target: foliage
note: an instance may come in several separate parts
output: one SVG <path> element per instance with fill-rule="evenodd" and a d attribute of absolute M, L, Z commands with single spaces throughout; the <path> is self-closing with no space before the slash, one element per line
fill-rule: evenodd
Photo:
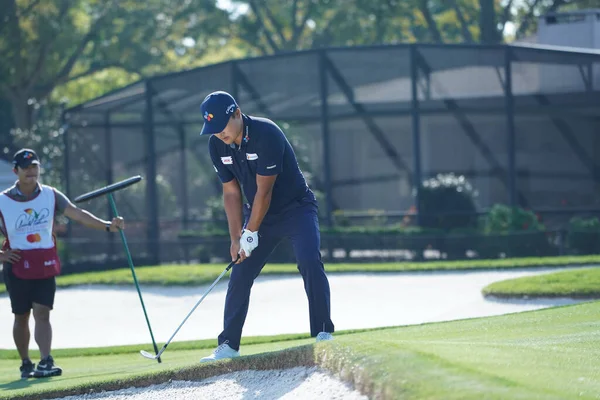
<path fill-rule="evenodd" d="M 63 141 L 64 127 L 60 125 L 60 116 L 62 109 L 59 104 L 45 101 L 40 104 L 32 100 L 33 107 L 36 111 L 36 116 L 35 121 L 31 126 L 29 130 L 23 130 L 17 129 L 10 132 L 11 138 L 10 145 L 6 145 L 4 149 L 5 154 L 12 158 L 12 151 L 22 147 L 32 148 L 37 153 L 40 158 L 42 169 L 41 182 L 55 187 L 64 192 L 63 167 L 64 145 Z"/>
<path fill-rule="evenodd" d="M 458 176 L 451 173 L 449 174 L 438 174 L 436 177 L 425 180 L 422 185 L 420 193 L 420 203 L 418 209 L 421 216 L 421 227 L 427 228 L 440 229 L 448 232 L 453 229 L 476 228 L 477 221 L 475 216 L 476 212 L 475 200 L 478 195 L 477 191 L 471 185 L 464 176 Z"/>
<path fill-rule="evenodd" d="M 1 25 L 0 46 L 0 97 L 8 98 L 11 102 L 16 128 L 28 131 L 34 123 L 32 101 L 40 103 L 47 99 L 56 87 L 94 74 L 109 68 L 117 68 L 137 74 L 162 72 L 182 67 L 173 60 L 193 59 L 202 52 L 216 49 L 220 37 L 226 36 L 223 30 L 227 25 L 227 13 L 217 8 L 214 1 L 208 0 L 195 1 L 179 0 L 150 0 L 142 2 L 132 0 L 114 1 L 84 0 L 36 1 L 32 2 L 9 0 L 0 14 Z"/>
<path fill-rule="evenodd" d="M 521 38 L 530 34 L 535 30 L 538 16 L 546 12 L 561 9 L 590 7 L 590 0 L 556 0 L 524 2 L 489 0 L 460 0 L 436 1 L 414 0 L 404 1 L 394 0 L 382 1 L 350 0 L 336 3 L 330 0 L 273 0 L 257 1 L 235 1 L 230 11 L 235 21 L 235 36 L 244 41 L 254 54 L 268 54 L 301 49 L 333 46 L 364 45 L 388 43 L 427 42 L 449 43 L 472 42 L 499 43 L 506 37 L 510 41 L 514 36 Z"/>
<path fill-rule="evenodd" d="M 495 239 L 487 242 L 485 246 L 481 246 L 481 255 L 490 255 L 494 257 L 502 253 L 508 257 L 552 255 L 558 251 L 556 247 L 551 244 L 549 236 L 545 233 L 545 227 L 534 212 L 517 207 L 512 207 L 497 203 L 481 220 L 483 234 Z"/>
<path fill-rule="evenodd" d="M 573 217 L 569 222 L 567 237 L 567 241 L 569 248 L 580 254 L 596 254 L 600 252 L 600 220 L 596 217 L 586 219 L 579 217 Z"/>
<path fill-rule="evenodd" d="M 509 206 L 501 204 L 495 204 L 486 215 L 482 218 L 483 228 L 483 234 L 511 233 L 521 231 L 541 231 L 545 229 L 544 225 L 540 222 L 538 217 L 534 212 L 517 207 L 513 208 Z"/>

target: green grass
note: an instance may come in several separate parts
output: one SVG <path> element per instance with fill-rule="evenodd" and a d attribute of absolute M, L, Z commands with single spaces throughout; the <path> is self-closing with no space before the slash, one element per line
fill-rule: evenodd
<path fill-rule="evenodd" d="M 600 298 L 600 268 L 583 268 L 581 269 L 557 272 L 528 277 L 517 278 L 496 282 L 489 285 L 482 290 L 483 294 L 487 296 L 508 297 L 561 297 L 584 298 L 592 299 L 595 298 Z"/>
<path fill-rule="evenodd" d="M 61 354 L 57 361 L 64 369 L 64 375 L 46 380 L 17 380 L 18 362 L 14 360 L 0 360 L 0 398 L 17 398 L 25 394 L 48 398 L 53 391 L 62 390 L 62 394 L 129 386 L 133 384 L 142 385 L 174 379 L 198 379 L 229 371 L 249 368 L 264 369 L 316 364 L 333 371 L 374 397 L 397 399 L 593 399 L 600 393 L 600 369 L 597 364 L 600 354 L 600 301 L 583 304 L 501 316 L 367 331 L 337 335 L 336 340 L 313 345 L 313 339 L 296 339 L 292 336 L 282 337 L 288 340 L 269 343 L 247 342 L 241 347 L 244 355 L 256 355 L 231 361 L 200 365 L 197 361 L 207 350 L 175 348 L 166 351 L 161 364 L 144 359 L 136 353 L 139 348 L 123 347 L 114 350 L 115 354 L 77 357 L 77 352 Z"/>
<path fill-rule="evenodd" d="M 331 263 L 326 265 L 326 271 L 331 272 L 397 272 L 420 271 L 494 269 L 517 268 L 532 267 L 571 266 L 591 264 L 600 264 L 600 255 L 592 256 L 573 256 L 538 258 L 524 258 L 485 260 L 442 261 L 381 263 Z M 150 267 L 135 267 L 136 276 L 140 285 L 152 285 L 171 286 L 175 285 L 186 286 L 212 283 L 227 265 L 221 264 L 187 265 L 176 264 Z M 132 285 L 132 276 L 129 268 L 115 270 L 75 274 L 60 276 L 57 280 L 57 286 L 64 287 L 92 284 L 125 285 Z M 263 270 L 262 275 L 269 274 L 298 274 L 295 264 L 268 264 Z M 0 293 L 5 291 L 4 285 L 0 285 Z"/>

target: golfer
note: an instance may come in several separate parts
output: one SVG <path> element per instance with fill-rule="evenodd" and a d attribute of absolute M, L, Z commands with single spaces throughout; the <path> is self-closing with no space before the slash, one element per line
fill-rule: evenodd
<path fill-rule="evenodd" d="M 216 172 L 223 185 L 223 199 L 228 222 L 231 241 L 230 253 L 233 261 L 240 256 L 230 275 L 224 313 L 224 329 L 218 337 L 218 346 L 211 356 L 200 359 L 203 362 L 239 356 L 240 341 L 248 309 L 251 286 L 277 245 L 285 236 L 290 239 L 293 246 L 298 268 L 302 276 L 309 306 L 311 336 L 316 337 L 317 341 L 331 340 L 334 326 L 330 317 L 330 286 L 321 260 L 318 215 L 318 204 L 299 167 L 293 149 L 281 129 L 269 119 L 244 115 L 232 95 L 222 91 L 218 91 L 207 96 L 201 106 L 204 124 L 201 134 L 212 135 L 209 139 L 209 152 Z M 242 205 L 242 190 L 249 203 Z"/>
<path fill-rule="evenodd" d="M 92 214 L 73 205 L 66 196 L 56 189 L 39 183 L 40 175 L 40 162 L 36 153 L 30 149 L 22 149 L 14 154 L 13 160 L 14 172 L 18 178 L 15 185 L 0 194 L 0 229 L 5 238 L 0 255 L 0 260 L 3 264 L 4 281 L 10 298 L 12 311 L 15 316 L 13 328 L 13 337 L 22 362 L 20 369 L 22 378 L 34 377 L 38 378 L 61 375 L 62 371 L 54 362 L 51 352 L 52 330 L 50 322 L 50 312 L 53 308 L 56 287 L 55 276 L 60 274 L 61 267 L 53 231 L 55 215 L 61 214 L 90 228 L 115 232 L 125 227 L 122 217 L 114 218 L 111 223 L 98 218 Z M 36 368 L 29 358 L 29 344 L 30 340 L 29 319 L 32 310 L 35 323 L 34 337 L 40 351 L 41 359 Z"/>

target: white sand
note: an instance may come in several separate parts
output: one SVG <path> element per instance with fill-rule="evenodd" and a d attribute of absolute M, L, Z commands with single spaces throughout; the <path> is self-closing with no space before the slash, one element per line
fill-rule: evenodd
<path fill-rule="evenodd" d="M 258 399 L 262 400 L 279 399 L 287 400 L 291 399 L 366 400 L 367 398 L 327 372 L 315 367 L 311 368 L 299 367 L 285 370 L 255 371 L 241 371 L 214 377 L 199 382 L 177 381 L 141 388 L 129 388 L 117 391 L 66 397 L 61 400 L 88 400 L 99 399 L 122 400 L 161 400 L 166 399 L 189 400 L 203 399 L 236 400 Z"/>
<path fill-rule="evenodd" d="M 567 299 L 492 301 L 482 298 L 481 289 L 488 284 L 500 280 L 557 271 L 553 270 L 513 270 L 497 271 L 364 274 L 330 274 L 332 320 L 337 330 L 403 325 L 496 315 L 537 309 L 577 302 Z M 54 310 L 51 315 L 53 330 L 53 348 L 90 347 L 150 343 L 151 339 L 135 286 L 118 288 L 98 285 L 57 290 Z M 244 328 L 244 336 L 309 332 L 308 304 L 300 275 L 293 276 L 279 277 L 259 276 L 252 290 L 249 313 Z M 142 293 L 156 342 L 161 348 L 200 298 L 209 285 L 197 287 L 150 287 L 142 285 Z M 222 329 L 224 304 L 228 277 L 224 277 L 199 306 L 177 334 L 173 341 L 215 339 Z M 11 326 L 13 318 L 7 294 L 0 297 L 0 320 L 4 328 L 0 329 L 0 348 L 14 349 Z M 32 337 L 30 347 L 35 350 L 36 344 Z M 29 323 L 33 330 L 33 317 Z"/>

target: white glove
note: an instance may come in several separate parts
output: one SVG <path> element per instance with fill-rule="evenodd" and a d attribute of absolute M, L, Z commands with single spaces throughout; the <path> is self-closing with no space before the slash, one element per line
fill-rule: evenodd
<path fill-rule="evenodd" d="M 242 251 L 245 253 L 246 257 L 250 256 L 252 251 L 258 246 L 258 232 L 254 232 L 244 229 L 240 241 L 240 255 Z"/>

